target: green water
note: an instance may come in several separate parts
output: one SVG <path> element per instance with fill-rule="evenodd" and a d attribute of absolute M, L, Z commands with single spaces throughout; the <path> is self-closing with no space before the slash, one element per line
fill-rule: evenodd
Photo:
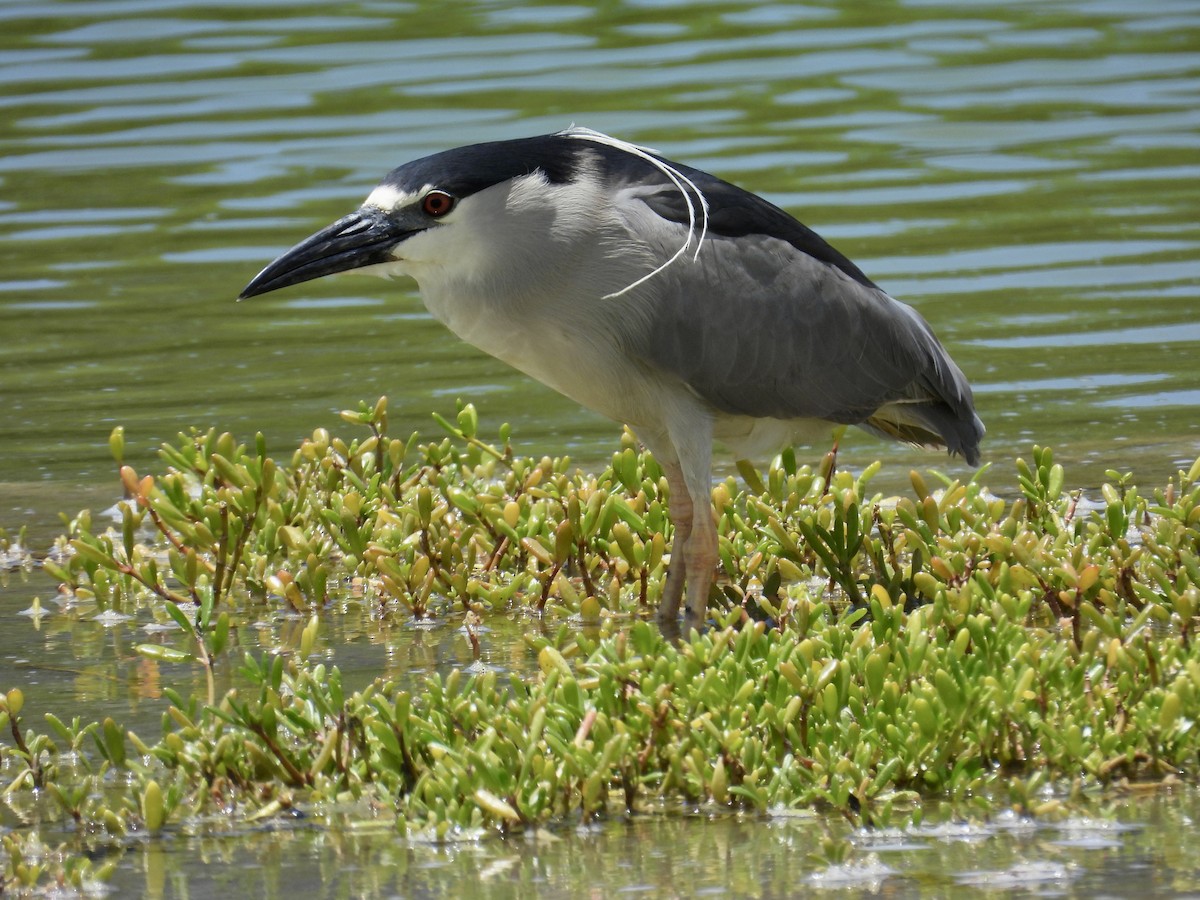
<path fill-rule="evenodd" d="M 276 832 L 240 834 L 237 838 L 180 840 L 170 847 L 151 846 L 131 854 L 128 880 L 113 885 L 171 896 L 172 853 L 206 858 L 212 872 L 191 880 L 192 896 L 233 895 L 330 897 L 369 896 L 489 898 L 626 896 L 678 898 L 703 896 L 730 897 L 876 896 L 954 898 L 979 894 L 984 886 L 990 896 L 1118 897 L 1195 895 L 1199 879 L 1184 867 L 1194 856 L 1189 837 L 1200 803 L 1156 800 L 1117 805 L 1117 813 L 1151 807 L 1163 827 L 1154 831 L 1088 819 L 1034 828 L 1007 819 L 985 826 L 918 827 L 906 833 L 857 831 L 840 822 L 811 817 L 758 819 L 675 814 L 636 817 L 596 829 L 563 828 L 516 840 L 444 846 L 400 845 L 388 834 L 318 836 L 302 822 Z M 811 858 L 822 838 L 846 841 L 855 849 L 855 866 L 825 870 Z M 285 869 L 262 861 L 281 857 L 296 861 Z"/>
<path fill-rule="evenodd" d="M 1200 8 L 1191 0 L 1146 2 L 773 4 L 647 0 L 583 4 L 163 2 L 95 2 L 0 3 L 0 528 L 30 527 L 35 546 L 58 528 L 57 514 L 116 500 L 108 432 L 124 424 L 133 465 L 151 468 L 158 443 L 191 426 L 263 434 L 280 455 L 315 427 L 342 428 L 335 411 L 388 394 L 394 433 L 432 432 L 429 411 L 452 412 L 457 396 L 475 401 L 486 430 L 512 421 L 518 452 L 571 456 L 584 466 L 601 465 L 617 445 L 618 428 L 460 343 L 427 316 L 411 285 L 346 277 L 234 304 L 241 286 L 279 251 L 356 206 L 383 173 L 404 161 L 451 146 L 557 130 L 575 121 L 650 146 L 764 194 L 822 233 L 890 292 L 920 308 L 972 381 L 988 432 L 984 457 L 1004 462 L 1040 443 L 1054 446 L 1073 486 L 1097 485 L 1112 467 L 1153 486 L 1200 454 Z M 167 875 L 153 849 L 122 866 L 124 888 L 181 897 L 229 890 L 203 861 L 227 862 L 233 873 L 266 866 L 255 891 L 277 897 L 301 871 L 343 885 L 328 895 L 443 895 L 491 870 L 488 896 L 573 893 L 587 884 L 682 896 L 694 885 L 749 896 L 784 896 L 814 868 L 807 856 L 830 825 L 672 818 L 533 843 L 498 842 L 481 849 L 394 849 L 387 840 L 308 830 L 264 839 L 258 857 L 217 836 L 165 847 Z M 138 623 L 106 629 L 57 612 L 35 629 L 15 614 L 50 588 L 15 574 L 0 582 L 0 683 L 30 684 L 31 701 L 152 722 L 158 716 L 157 686 L 131 653 Z M 456 665 L 470 657 L 455 632 L 418 636 L 336 625 L 327 652 L 359 677 Z M 1086 895 L 1134 857 L 1155 873 L 1196 871 L 1196 858 L 1170 861 L 1121 832 L 1118 848 L 1071 851 L 1072 877 L 1047 889 Z M 1005 869 L 964 854 L 913 876 L 924 851 L 892 851 L 892 890 L 953 892 L 968 869 Z M 852 468 L 882 457 L 881 485 L 903 486 L 910 466 L 962 467 L 856 433 L 841 457 Z M 1123 806 L 1121 816 L 1171 834 L 1196 799 Z M 672 859 L 717 866 L 712 879 L 664 878 L 650 844 Z M 518 623 L 494 636 L 491 651 L 514 669 L 526 664 Z M 275 622 L 242 638 L 269 648 L 291 624 Z M 1000 491 L 1016 480 L 1004 464 L 987 478 Z M 1042 859 L 1022 842 L 998 855 Z M 403 856 L 405 878 L 375 871 Z M 364 882 L 342 871 L 347 857 L 361 864 Z"/>

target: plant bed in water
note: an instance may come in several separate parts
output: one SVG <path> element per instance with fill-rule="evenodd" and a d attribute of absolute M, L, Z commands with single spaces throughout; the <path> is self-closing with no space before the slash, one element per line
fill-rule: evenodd
<path fill-rule="evenodd" d="M 671 541 L 662 471 L 628 436 L 605 472 L 589 476 L 562 460 L 513 458 L 504 428 L 496 445 L 479 439 L 474 408 L 462 407 L 439 443 L 391 439 L 382 402 L 344 415 L 367 431 L 349 442 L 319 430 L 284 463 L 217 433 L 187 435 L 162 450 L 165 471 L 150 477 L 120 468 L 126 495 L 110 528 L 81 512 L 41 563 L 74 602 L 178 630 L 135 648 L 150 666 L 196 667 L 206 680 L 195 697 L 164 687 L 161 734 L 139 734 L 113 721 L 39 715 L 14 685 L 0 703 L 5 800 L 25 826 L 5 835 L 5 884 L 85 883 L 112 870 L 92 860 L 147 836 L 294 820 L 394 829 L 411 840 L 445 842 L 630 813 L 726 810 L 774 818 L 817 807 L 877 829 L 918 823 L 931 803 L 982 819 L 1004 810 L 1054 820 L 1093 807 L 1115 787 L 1194 778 L 1197 768 L 1200 661 L 1194 631 L 1200 573 L 1200 462 L 1148 493 L 1117 472 L 1095 501 L 1065 487 L 1065 476 L 1045 448 L 1016 463 L 1021 491 L 1012 501 L 943 476 L 938 491 L 912 472 L 912 496 L 887 499 L 868 490 L 876 465 L 859 474 L 801 466 L 786 452 L 764 475 L 743 466 L 744 489 L 731 478 L 713 488 L 722 570 L 706 631 L 674 637 L 644 619 L 657 604 Z M 355 590 L 381 630 L 402 621 L 461 624 L 478 659 L 460 670 L 346 687 L 339 669 L 316 658 L 331 599 Z M 518 609 L 542 626 L 526 631 L 528 669 L 504 675 L 481 664 L 490 626 Z M 307 622 L 283 645 L 245 654 L 246 634 L 272 610 Z M 75 835 L 58 857 L 32 853 L 40 835 L 73 827 Z M 17 542 L 4 543 L 10 565 L 27 558 Z M 118 429 L 111 444 L 120 465 L 124 438 Z"/>

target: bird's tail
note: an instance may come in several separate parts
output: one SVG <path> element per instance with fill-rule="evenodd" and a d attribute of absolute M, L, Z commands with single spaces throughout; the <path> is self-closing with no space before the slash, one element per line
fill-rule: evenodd
<path fill-rule="evenodd" d="M 949 452 L 963 457 L 969 465 L 976 466 L 980 463 L 979 445 L 984 433 L 984 427 L 978 416 L 968 408 L 959 414 L 942 402 L 912 402 L 890 403 L 882 407 L 860 427 L 882 436 L 925 448 L 947 448 Z"/>

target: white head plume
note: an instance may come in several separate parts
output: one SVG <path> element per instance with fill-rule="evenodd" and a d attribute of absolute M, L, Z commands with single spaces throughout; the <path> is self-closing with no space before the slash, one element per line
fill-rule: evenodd
<path fill-rule="evenodd" d="M 693 260 L 697 258 L 707 233 L 708 219 L 708 203 L 704 195 L 692 180 L 657 155 L 658 151 L 624 141 L 591 129 L 573 125 L 559 134 L 564 137 L 583 140 L 612 147 L 645 160 L 665 175 L 683 196 L 688 212 L 688 230 L 685 241 L 671 257 L 652 271 L 618 291 L 606 295 L 606 299 L 619 296 L 641 285 L 677 261 L 691 246 L 696 233 L 697 218 L 700 218 L 700 228 Z"/>

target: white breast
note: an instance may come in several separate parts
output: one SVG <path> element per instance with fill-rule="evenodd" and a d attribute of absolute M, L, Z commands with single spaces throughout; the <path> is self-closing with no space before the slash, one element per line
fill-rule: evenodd
<path fill-rule="evenodd" d="M 556 186 L 535 175 L 482 191 L 461 201 L 447 223 L 407 239 L 396 248 L 401 258 L 388 269 L 415 277 L 428 310 L 460 338 L 603 415 L 635 425 L 660 416 L 661 394 L 641 363 L 627 355 L 623 335 L 639 326 L 635 295 L 611 296 L 657 265 L 647 250 L 630 242 L 623 222 L 608 214 L 606 198 L 587 196 L 587 182 Z"/>

